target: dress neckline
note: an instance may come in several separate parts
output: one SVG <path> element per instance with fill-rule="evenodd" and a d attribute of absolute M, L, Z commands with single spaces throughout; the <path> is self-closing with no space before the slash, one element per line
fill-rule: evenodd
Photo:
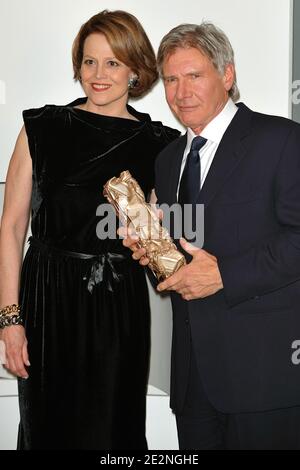
<path fill-rule="evenodd" d="M 113 125 L 120 124 L 124 127 L 139 128 L 147 122 L 151 122 L 151 119 L 149 115 L 145 113 L 141 113 L 137 111 L 131 106 L 127 104 L 127 109 L 129 113 L 137 119 L 137 120 L 121 117 L 109 116 L 96 113 L 89 111 L 76 107 L 77 106 L 86 103 L 88 97 L 82 97 L 84 98 L 79 98 L 68 104 L 65 106 L 73 113 L 79 115 L 83 119 L 88 122 L 98 124 L 104 123 Z"/>

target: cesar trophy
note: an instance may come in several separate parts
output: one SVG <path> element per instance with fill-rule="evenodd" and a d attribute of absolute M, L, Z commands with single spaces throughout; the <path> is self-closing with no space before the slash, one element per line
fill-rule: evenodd
<path fill-rule="evenodd" d="M 150 204 L 146 203 L 144 194 L 136 180 L 131 175 L 129 171 L 123 171 L 120 176 L 111 178 L 104 186 L 104 195 L 113 206 L 123 224 L 132 228 L 138 236 L 137 246 L 145 248 L 147 258 L 149 258 L 149 266 L 158 281 L 162 281 L 174 273 L 185 264 L 185 257 L 178 251 L 167 230 L 161 226 L 160 221 Z"/>

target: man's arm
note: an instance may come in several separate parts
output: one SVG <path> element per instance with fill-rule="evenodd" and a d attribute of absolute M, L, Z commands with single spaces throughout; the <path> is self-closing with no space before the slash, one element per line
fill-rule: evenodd
<path fill-rule="evenodd" d="M 300 132 L 298 126 L 293 126 L 284 148 L 278 165 L 274 187 L 274 203 L 278 221 L 281 228 L 267 239 L 248 250 L 235 256 L 218 259 L 218 264 L 223 282 L 225 296 L 229 305 L 234 305 L 246 300 L 265 294 L 283 287 L 300 279 Z"/>

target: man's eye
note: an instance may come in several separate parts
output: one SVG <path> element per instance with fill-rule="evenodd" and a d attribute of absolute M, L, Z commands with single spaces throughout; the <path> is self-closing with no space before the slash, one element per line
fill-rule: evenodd
<path fill-rule="evenodd" d="M 176 78 L 174 77 L 168 77 L 164 79 L 164 82 L 168 84 L 172 83 L 176 81 Z"/>

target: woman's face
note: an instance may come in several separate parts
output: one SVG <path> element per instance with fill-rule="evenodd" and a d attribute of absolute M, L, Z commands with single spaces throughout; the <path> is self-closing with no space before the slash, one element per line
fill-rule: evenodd
<path fill-rule="evenodd" d="M 106 115 L 117 116 L 122 116 L 126 111 L 126 105 L 128 98 L 128 79 L 134 75 L 130 68 L 116 58 L 105 36 L 100 33 L 93 33 L 87 37 L 84 44 L 83 57 L 81 68 L 81 83 L 84 91 L 88 98 L 86 108 L 86 110 Z"/>

